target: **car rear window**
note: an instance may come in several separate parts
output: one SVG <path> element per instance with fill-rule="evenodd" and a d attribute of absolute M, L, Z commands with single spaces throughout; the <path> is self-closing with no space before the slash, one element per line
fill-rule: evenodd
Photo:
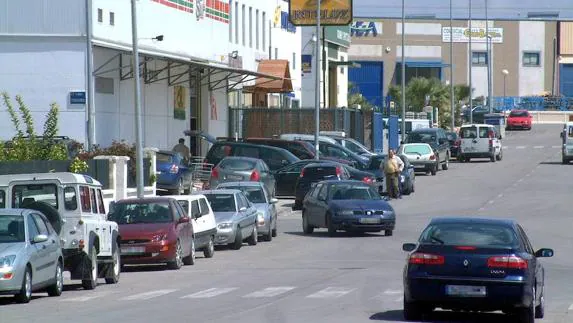
<path fill-rule="evenodd" d="M 407 143 L 432 143 L 436 142 L 437 135 L 433 132 L 412 132 L 408 135 L 407 139 Z"/>
<path fill-rule="evenodd" d="M 158 162 L 162 162 L 171 163 L 173 160 L 173 156 L 169 154 L 159 153 L 157 153 L 156 156 Z"/>
<path fill-rule="evenodd" d="M 420 238 L 420 243 L 461 246 L 492 247 L 517 247 L 519 244 L 517 236 L 512 228 L 504 225 L 481 223 L 472 223 L 462 222 L 460 223 L 447 223 L 431 225 L 423 232 Z"/>
<path fill-rule="evenodd" d="M 140 224 L 163 223 L 168 223 L 173 221 L 173 216 L 170 210 L 169 203 L 165 201 L 166 202 L 135 203 L 119 203 L 114 206 L 109 215 L 109 219 L 119 224 Z"/>
<path fill-rule="evenodd" d="M 234 212 L 236 211 L 234 195 L 232 194 L 205 194 L 205 195 L 211 206 L 212 212 Z"/>
<path fill-rule="evenodd" d="M 421 155 L 430 154 L 432 151 L 430 147 L 426 145 L 405 145 L 404 148 L 403 152 L 406 154 L 419 154 Z"/>
<path fill-rule="evenodd" d="M 479 138 L 488 138 L 488 131 L 491 130 L 487 127 L 465 127 L 461 129 L 460 133 L 460 137 L 464 139 L 465 138 L 469 138 L 474 139 L 478 137 L 477 135 L 479 131 Z"/>
<path fill-rule="evenodd" d="M 303 169 L 304 173 L 304 178 L 310 180 L 317 180 L 326 179 L 337 176 L 336 166 L 323 166 L 315 167 L 317 166 L 313 167 L 306 167 Z"/>
<path fill-rule="evenodd" d="M 252 160 L 243 159 L 231 158 L 225 158 L 219 163 L 218 167 L 222 169 L 229 170 L 243 171 L 250 170 L 254 169 L 256 166 L 256 162 Z"/>
<path fill-rule="evenodd" d="M 513 111 L 508 115 L 511 117 L 525 117 L 529 116 L 529 113 L 526 111 Z"/>

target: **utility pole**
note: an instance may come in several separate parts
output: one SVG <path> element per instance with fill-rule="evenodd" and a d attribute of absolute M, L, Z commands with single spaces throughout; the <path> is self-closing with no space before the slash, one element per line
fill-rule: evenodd
<path fill-rule="evenodd" d="M 472 71 L 473 67 L 472 65 L 473 61 L 472 40 L 472 0 L 469 0 L 469 80 L 470 102 L 470 124 L 473 124 L 473 98 L 472 77 Z"/>
<path fill-rule="evenodd" d="M 321 44 L 320 40 L 321 22 L 321 6 L 320 1 L 317 1 L 317 12 L 316 10 L 317 18 L 316 32 L 317 40 L 315 50 L 315 141 L 314 143 L 316 152 L 315 157 L 318 161 L 319 157 L 319 148 L 320 114 L 320 50 Z"/>
<path fill-rule="evenodd" d="M 455 112 L 454 83 L 454 78 L 453 73 L 454 75 L 453 52 L 453 19 L 452 4 L 452 0 L 450 0 L 449 4 L 450 8 L 450 63 L 450 93 L 451 115 L 451 131 L 454 131 L 455 127 Z"/>
<path fill-rule="evenodd" d="M 406 61 L 405 60 L 405 0 L 402 0 L 402 24 L 401 28 L 402 30 L 401 38 L 401 56 L 402 60 L 401 65 L 401 95 L 402 99 L 401 110 L 401 141 L 405 141 L 405 136 L 406 124 L 405 120 L 406 114 L 406 93 L 405 95 L 406 87 L 406 83 L 405 79 L 406 75 L 405 68 Z"/>
<path fill-rule="evenodd" d="M 489 107 L 489 113 L 493 113 L 493 109 L 492 86 L 491 88 L 492 81 L 491 69 L 492 63 L 492 44 L 489 32 L 488 6 L 488 0 L 485 0 L 485 5 L 486 27 L 486 41 L 487 63 L 487 86 L 488 98 L 487 102 Z"/>
<path fill-rule="evenodd" d="M 131 0 L 132 26 L 132 37 L 133 53 L 132 64 L 134 80 L 134 93 L 135 113 L 136 147 L 136 172 L 137 194 L 137 198 L 143 198 L 144 194 L 143 159 L 142 123 L 141 116 L 142 113 L 141 104 L 140 71 L 139 70 L 139 55 L 137 31 L 137 11 L 136 4 L 137 0 Z"/>

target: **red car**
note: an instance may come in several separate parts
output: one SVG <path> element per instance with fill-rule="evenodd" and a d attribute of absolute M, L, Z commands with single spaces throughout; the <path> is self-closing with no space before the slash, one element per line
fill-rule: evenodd
<path fill-rule="evenodd" d="M 118 223 L 121 239 L 121 264 L 149 264 L 166 263 L 169 269 L 179 269 L 184 265 L 193 265 L 195 261 L 194 231 L 188 216 L 175 199 L 164 197 L 154 197 L 150 198 L 142 198 L 124 199 L 111 204 L 110 208 L 109 219 Z"/>
<path fill-rule="evenodd" d="M 507 119 L 506 126 L 506 130 L 518 129 L 522 129 L 531 130 L 532 124 L 532 115 L 526 110 L 512 110 L 509 115 Z"/>

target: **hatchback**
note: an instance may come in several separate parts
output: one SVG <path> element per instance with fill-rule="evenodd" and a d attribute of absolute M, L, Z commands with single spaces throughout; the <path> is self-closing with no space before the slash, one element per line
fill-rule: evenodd
<path fill-rule="evenodd" d="M 262 182 L 273 197 L 275 193 L 275 179 L 266 163 L 260 159 L 245 157 L 227 157 L 223 159 L 212 169 L 209 184 L 209 188 L 216 188 L 219 184 L 227 182 L 245 181 Z"/>
<path fill-rule="evenodd" d="M 531 130 L 532 126 L 532 116 L 528 110 L 512 110 L 509 114 L 507 118 L 506 125 L 506 130 L 521 129 L 527 130 Z"/>
<path fill-rule="evenodd" d="M 312 184 L 325 180 L 331 179 L 336 180 L 345 180 L 350 179 L 350 173 L 342 165 L 329 162 L 322 162 L 318 162 L 309 164 L 304 167 L 303 168 L 296 182 L 295 189 L 295 200 L 292 209 L 294 210 L 298 210 L 302 208 L 303 201 L 306 195 L 311 188 Z"/>

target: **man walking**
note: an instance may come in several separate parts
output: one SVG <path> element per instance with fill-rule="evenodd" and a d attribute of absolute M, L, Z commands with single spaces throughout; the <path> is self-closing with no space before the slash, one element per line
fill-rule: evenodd
<path fill-rule="evenodd" d="M 401 198 L 399 186 L 399 175 L 402 171 L 404 167 L 403 161 L 397 156 L 395 154 L 394 150 L 389 149 L 387 158 L 381 165 L 382 171 L 384 172 L 386 180 L 386 185 L 388 196 L 391 198 Z"/>
<path fill-rule="evenodd" d="M 180 138 L 179 141 L 179 143 L 173 147 L 172 151 L 179 153 L 184 159 L 187 163 L 189 161 L 190 157 L 190 149 L 185 145 L 185 141 L 184 138 Z"/>

